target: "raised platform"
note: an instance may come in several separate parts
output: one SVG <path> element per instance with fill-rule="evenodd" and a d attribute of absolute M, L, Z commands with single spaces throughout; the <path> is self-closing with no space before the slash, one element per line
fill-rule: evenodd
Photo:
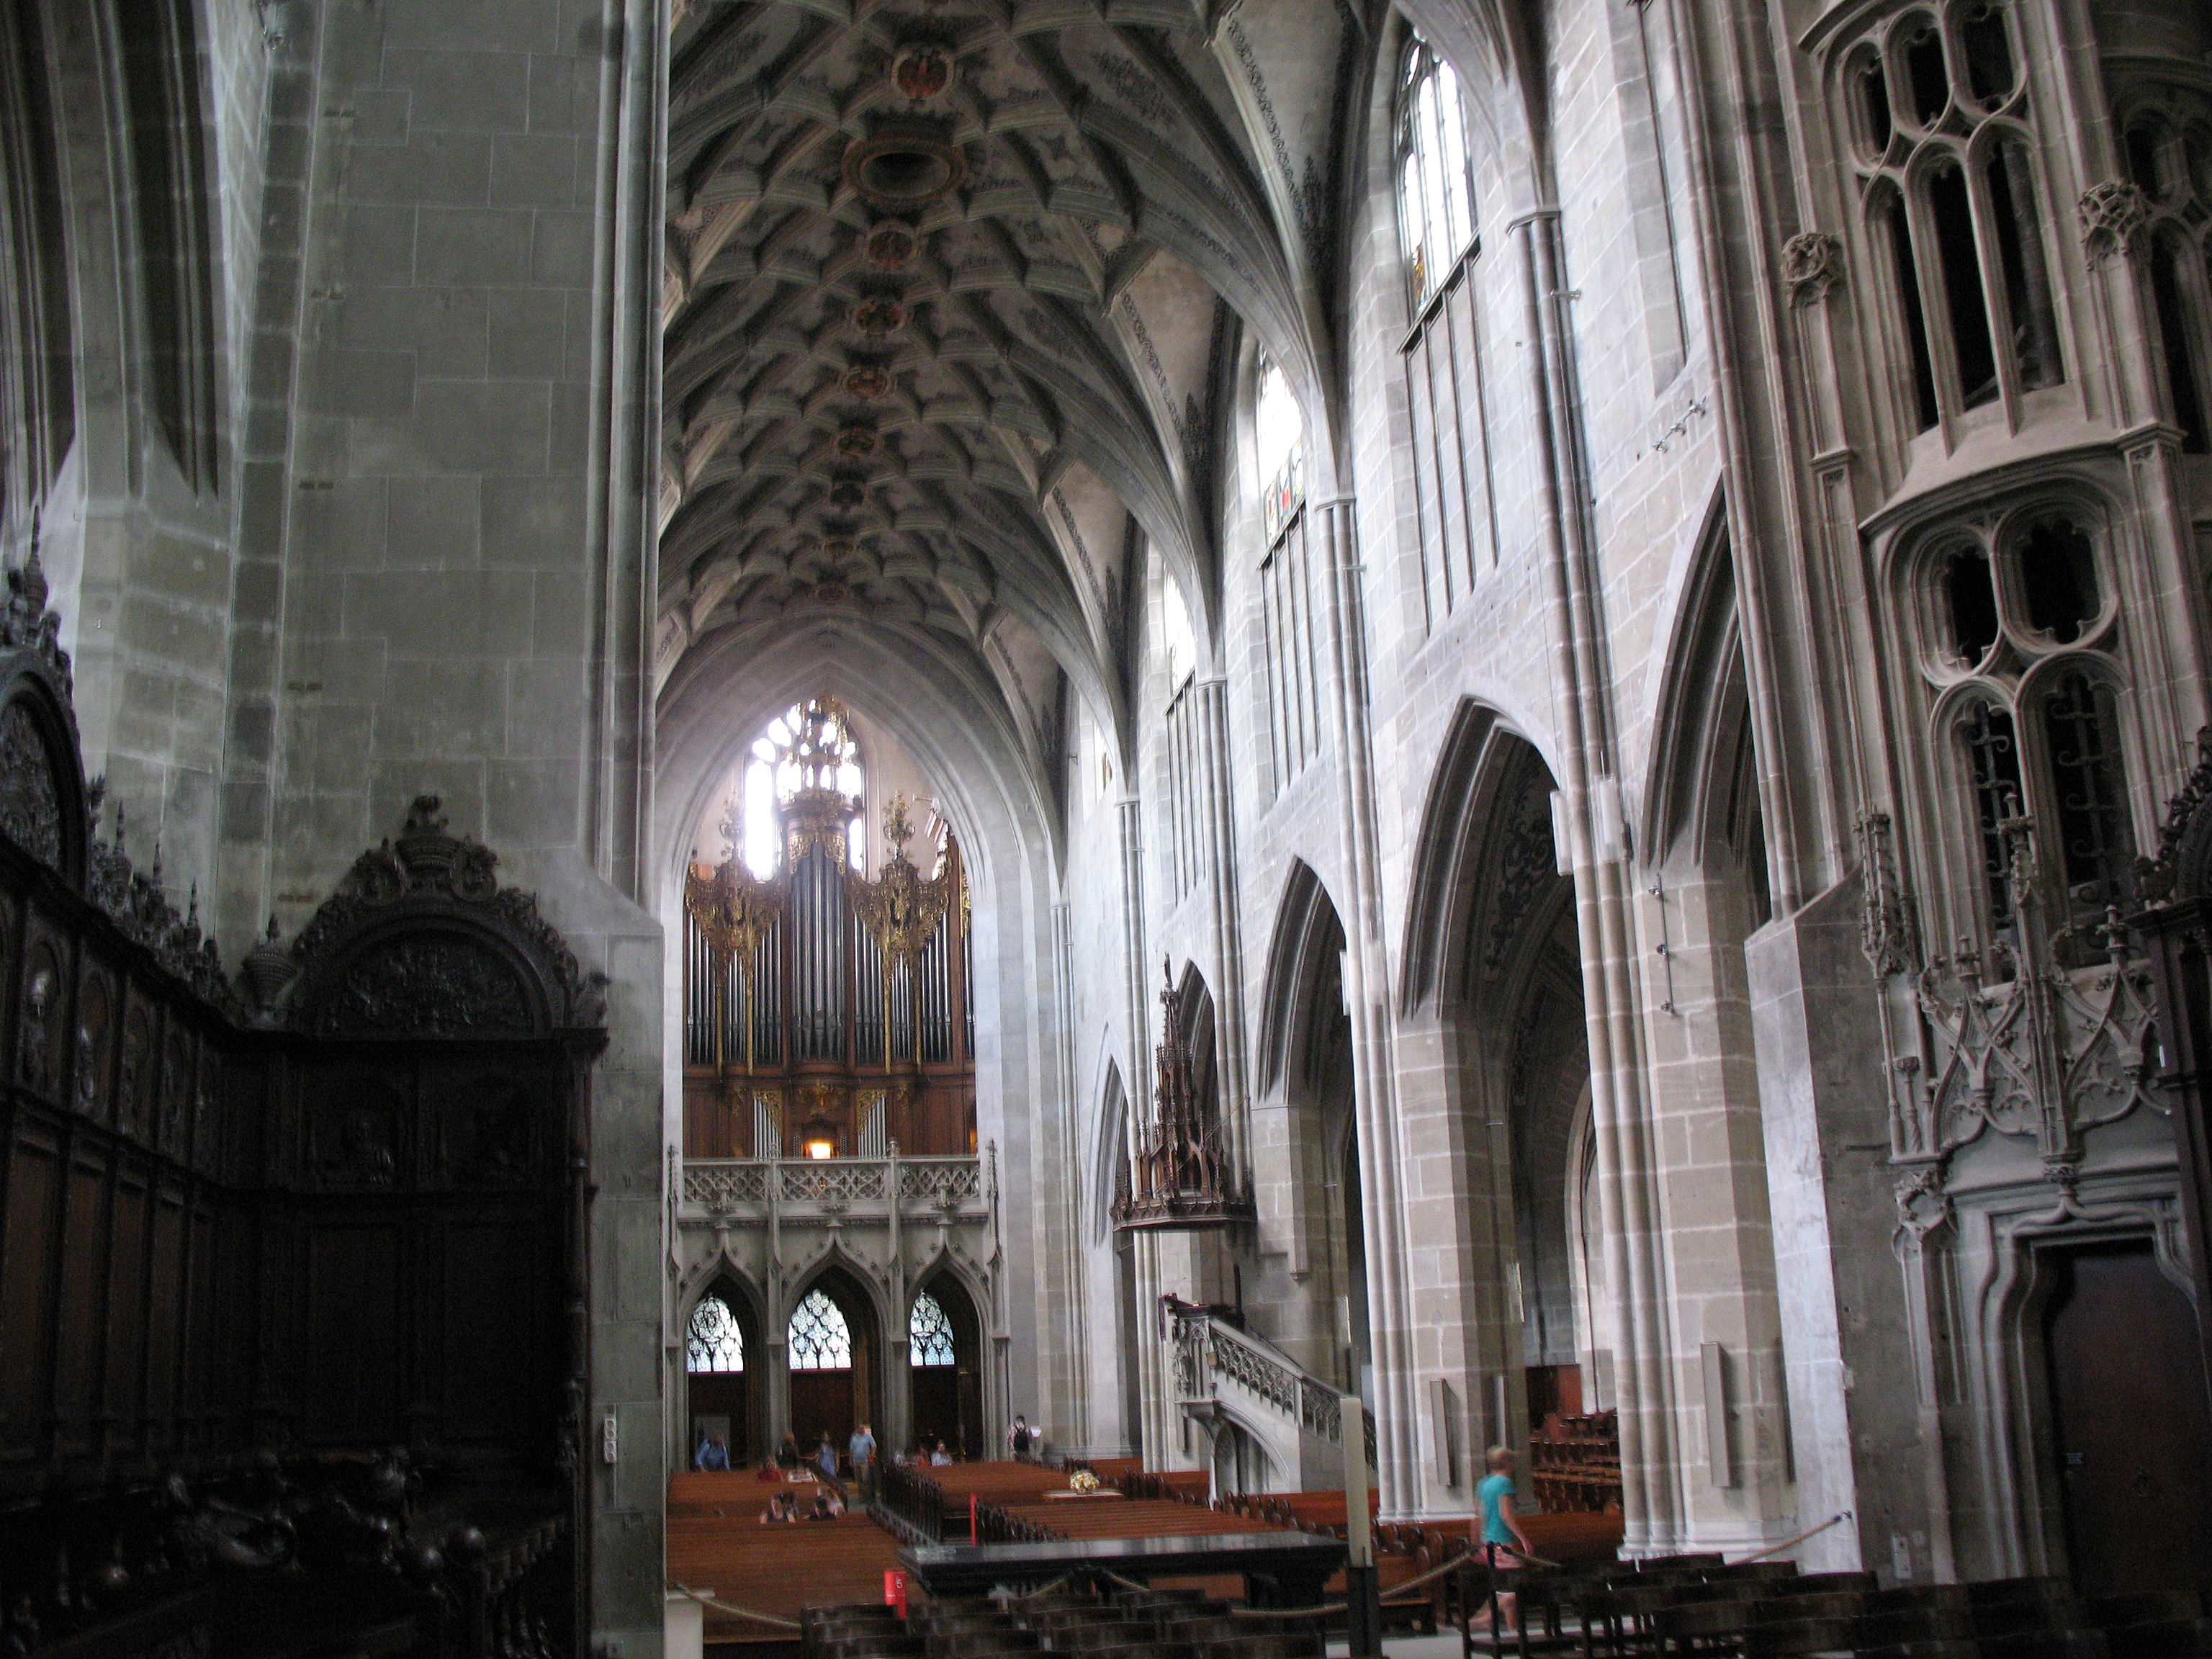
<path fill-rule="evenodd" d="M 1248 1587 L 1247 1601 L 1255 1606 L 1304 1607 L 1317 1604 L 1328 1577 L 1343 1564 L 1346 1548 L 1340 1541 L 1273 1529 L 1179 1536 L 1098 1537 L 1045 1543 L 921 1546 L 899 1552 L 899 1559 L 933 1596 L 980 1595 L 1000 1585 L 1018 1589 L 1072 1575 L 1079 1577 L 1105 1573 L 1147 1583 L 1158 1579 L 1242 1576 Z"/>

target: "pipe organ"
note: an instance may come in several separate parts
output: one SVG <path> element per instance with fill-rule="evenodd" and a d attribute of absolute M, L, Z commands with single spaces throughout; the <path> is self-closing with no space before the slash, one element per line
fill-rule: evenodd
<path fill-rule="evenodd" d="M 685 1152 L 687 1158 L 884 1157 L 891 1140 L 907 1155 L 970 1155 L 975 1152 L 969 909 L 965 870 L 957 841 L 949 835 L 934 872 L 926 876 L 906 855 L 912 833 L 903 800 L 895 797 L 884 817 L 890 854 L 872 880 L 850 868 L 846 831 L 863 804 L 837 789 L 811 782 L 780 804 L 782 859 L 774 876 L 756 878 L 736 849 L 717 867 L 696 863 L 687 877 L 685 913 Z"/>

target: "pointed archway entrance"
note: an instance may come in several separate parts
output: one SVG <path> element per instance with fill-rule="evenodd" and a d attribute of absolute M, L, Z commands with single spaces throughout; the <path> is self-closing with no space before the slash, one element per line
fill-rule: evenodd
<path fill-rule="evenodd" d="M 940 1441 L 953 1456 L 963 1460 L 985 1455 L 981 1423 L 981 1328 L 971 1297 L 953 1273 L 940 1271 L 918 1292 L 909 1310 L 908 1354 L 912 1407 L 912 1433 L 916 1444 L 927 1450 Z"/>
<path fill-rule="evenodd" d="M 861 1287 L 840 1270 L 825 1272 L 794 1306 L 786 1334 L 789 1375 L 789 1423 L 804 1455 L 812 1458 L 824 1437 L 841 1458 L 855 1425 L 873 1419 L 878 1344 L 872 1302 Z"/>

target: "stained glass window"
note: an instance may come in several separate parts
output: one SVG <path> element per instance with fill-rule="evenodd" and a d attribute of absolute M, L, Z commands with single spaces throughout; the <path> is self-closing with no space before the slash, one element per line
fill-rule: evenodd
<path fill-rule="evenodd" d="M 909 1316 L 909 1358 L 913 1367 L 948 1366 L 957 1363 L 952 1328 L 941 1305 L 931 1293 L 925 1290 L 917 1296 Z"/>
<path fill-rule="evenodd" d="M 727 1304 L 718 1296 L 709 1295 L 700 1300 L 690 1321 L 687 1336 L 686 1370 L 695 1372 L 735 1372 L 744 1370 L 742 1333 Z"/>
<path fill-rule="evenodd" d="M 790 1369 L 794 1370 L 848 1370 L 853 1366 L 853 1350 L 849 1328 L 842 1311 L 826 1293 L 818 1289 L 810 1292 L 796 1308 L 791 1318 L 787 1335 Z"/>

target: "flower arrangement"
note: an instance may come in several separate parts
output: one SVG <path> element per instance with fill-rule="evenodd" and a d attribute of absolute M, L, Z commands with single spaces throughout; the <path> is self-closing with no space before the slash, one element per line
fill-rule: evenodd
<path fill-rule="evenodd" d="M 1069 1488 L 1073 1492 L 1087 1495 L 1101 1491 L 1102 1483 L 1095 1472 L 1086 1469 L 1078 1471 L 1070 1477 Z"/>

